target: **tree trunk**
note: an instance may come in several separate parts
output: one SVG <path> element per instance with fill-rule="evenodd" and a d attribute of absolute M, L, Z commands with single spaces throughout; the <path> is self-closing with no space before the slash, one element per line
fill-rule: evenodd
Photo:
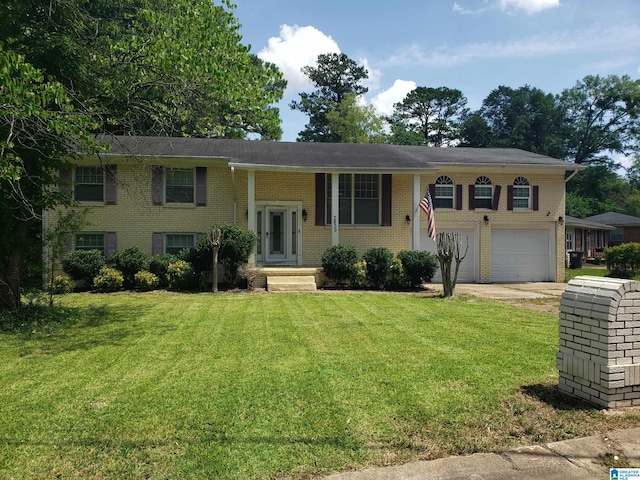
<path fill-rule="evenodd" d="M 458 239 L 458 235 L 450 232 L 437 233 L 437 248 L 438 252 L 437 256 L 440 264 L 443 288 L 443 294 L 444 298 L 448 298 L 454 295 L 460 264 L 465 257 L 468 251 L 468 237 L 465 253 L 460 257 L 460 245 Z M 451 267 L 454 259 L 456 263 L 455 270 L 453 276 Z"/>

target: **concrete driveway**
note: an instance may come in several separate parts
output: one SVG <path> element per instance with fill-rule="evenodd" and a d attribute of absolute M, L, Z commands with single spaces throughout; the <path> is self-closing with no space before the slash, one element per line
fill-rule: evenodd
<path fill-rule="evenodd" d="M 515 300 L 524 299 L 547 298 L 559 298 L 564 291 L 567 285 L 566 283 L 541 282 L 529 282 L 525 283 L 505 283 L 479 284 L 461 283 L 456 286 L 455 293 L 464 293 L 486 298 L 497 299 L 510 299 Z M 430 284 L 429 286 L 437 291 L 442 291 L 442 285 Z"/>

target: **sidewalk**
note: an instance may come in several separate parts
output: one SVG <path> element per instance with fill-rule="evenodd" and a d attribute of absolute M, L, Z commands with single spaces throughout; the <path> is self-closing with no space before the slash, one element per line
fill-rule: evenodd
<path fill-rule="evenodd" d="M 602 463 L 605 456 L 613 467 L 640 467 L 640 428 L 612 431 L 607 434 L 575 439 L 540 445 L 512 449 L 501 454 L 481 453 L 459 457 L 451 457 L 429 461 L 414 462 L 398 466 L 369 468 L 361 471 L 340 473 L 325 477 L 326 480 L 440 480 L 448 479 L 490 480 L 535 480 L 539 479 L 556 480 L 600 480 L 609 479 L 609 468 Z M 616 464 L 615 455 L 620 463 Z M 627 463 L 622 463 L 626 457 Z"/>

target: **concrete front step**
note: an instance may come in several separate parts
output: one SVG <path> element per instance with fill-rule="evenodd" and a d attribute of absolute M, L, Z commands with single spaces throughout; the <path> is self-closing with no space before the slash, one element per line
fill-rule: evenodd
<path fill-rule="evenodd" d="M 309 291 L 314 291 L 317 289 L 315 277 L 311 275 L 288 275 L 284 276 L 267 276 L 267 290 L 274 292 L 286 292 Z"/>

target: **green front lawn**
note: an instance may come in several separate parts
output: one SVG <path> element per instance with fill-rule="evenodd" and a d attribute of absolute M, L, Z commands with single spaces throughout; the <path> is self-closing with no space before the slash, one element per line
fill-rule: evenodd
<path fill-rule="evenodd" d="M 556 440 L 616 427 L 640 425 L 640 416 L 610 417 L 579 404 L 568 404 L 556 392 L 557 317 L 470 297 L 446 300 L 414 294 L 359 293 L 186 295 L 154 292 L 146 294 L 73 294 L 59 301 L 55 326 L 19 325 L 0 334 L 0 478 L 299 478 L 364 466 L 508 448 L 517 444 Z"/>

